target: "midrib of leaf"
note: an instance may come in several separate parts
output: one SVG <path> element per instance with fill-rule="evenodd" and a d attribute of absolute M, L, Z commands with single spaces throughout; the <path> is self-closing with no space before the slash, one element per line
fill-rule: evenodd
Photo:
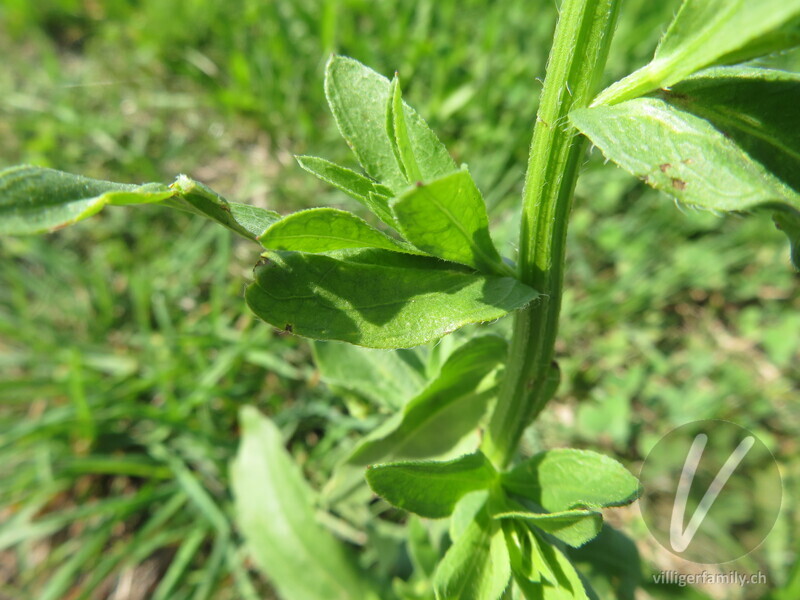
<path fill-rule="evenodd" d="M 535 513 L 523 511 L 511 511 L 495 514 L 494 518 L 498 519 L 515 518 L 523 518 L 534 521 L 537 520 L 564 521 L 597 515 L 601 512 L 584 509 L 575 509 L 546 513 Z"/>
<path fill-rule="evenodd" d="M 414 301 L 415 298 L 424 298 L 441 294 L 447 294 L 451 291 L 464 287 L 459 284 L 454 284 L 454 285 L 444 290 L 438 290 L 434 292 L 424 294 L 420 294 L 409 299 L 404 299 L 366 305 L 355 305 L 348 300 L 339 297 L 334 294 L 329 294 L 332 296 L 337 298 L 353 307 L 349 310 L 361 311 L 359 310 L 370 309 L 388 307 L 398 305 L 405 305 Z M 319 290 L 323 292 L 328 290 Z"/>
<path fill-rule="evenodd" d="M 105 182 L 110 189 L 103 191 L 99 191 L 92 189 L 94 182 L 87 179 L 87 183 L 83 185 L 88 189 L 92 190 L 86 193 L 95 195 L 81 200 L 87 202 L 87 206 L 93 206 L 97 203 L 102 201 L 102 197 L 107 194 L 122 193 L 140 191 L 144 186 L 133 184 L 126 184 Z M 38 168 L 25 165 L 13 166 L 3 170 L 5 175 L 3 184 L 0 187 L 0 198 L 5 198 L 4 192 L 14 183 L 7 178 L 7 174 L 12 173 L 19 175 L 23 175 L 27 172 L 39 170 Z M 39 200 L 36 206 L 31 206 L 32 209 L 42 206 L 60 206 L 62 202 L 57 195 L 52 195 Z M 9 207 L 0 202 L 0 209 Z"/>
<path fill-rule="evenodd" d="M 410 472 L 414 474 L 414 476 L 423 481 L 441 482 L 443 479 L 449 482 L 474 484 L 477 479 L 466 476 L 461 477 L 457 476 L 453 476 L 449 473 L 444 475 L 439 472 L 417 471 L 410 470 Z M 478 480 L 482 483 L 484 480 Z"/>
<path fill-rule="evenodd" d="M 350 301 L 335 294 L 324 288 L 321 284 L 336 267 L 336 265 L 332 265 L 315 283 L 314 291 L 308 295 L 281 296 L 274 293 L 269 289 L 259 286 L 263 292 L 273 298 L 280 300 L 303 299 L 309 299 L 319 295 L 331 300 L 347 304 L 351 308 L 346 308 L 343 310 L 355 311 L 399 305 L 405 305 L 416 300 L 414 298 L 424 298 L 446 294 L 465 287 L 460 281 L 446 288 L 438 289 L 433 292 L 418 295 L 408 299 L 402 299 L 367 305 L 355 305 Z M 384 270 L 393 270 L 404 271 L 405 269 L 387 266 L 381 268 Z M 506 294 L 506 298 L 509 295 L 510 291 Z M 392 279 L 388 275 L 386 279 Z"/>
<path fill-rule="evenodd" d="M 264 293 L 276 299 L 282 300 L 303 299 L 308 299 L 313 298 L 318 295 L 347 304 L 351 308 L 346 308 L 343 310 L 356 311 L 364 309 L 370 309 L 379 308 L 397 305 L 405 305 L 410 302 L 414 302 L 414 298 L 424 298 L 441 294 L 446 294 L 455 289 L 462 287 L 460 284 L 455 284 L 449 288 L 425 294 L 421 294 L 410 299 L 402 299 L 367 305 L 355 305 L 350 301 L 335 294 L 318 285 L 310 295 L 306 295 L 280 296 L 272 293 L 271 291 L 260 286 Z"/>
<path fill-rule="evenodd" d="M 280 234 L 278 238 L 285 239 L 305 239 L 309 238 L 320 239 L 326 239 L 350 242 L 355 241 L 364 241 L 357 238 L 351 237 L 345 237 L 332 235 L 318 234 Z"/>
<path fill-rule="evenodd" d="M 346 242 L 350 242 L 371 243 L 367 240 L 365 240 L 355 237 L 345 237 L 332 235 L 318 234 L 279 234 L 277 239 L 325 239 Z M 407 247 L 401 242 L 393 239 L 387 236 L 383 236 L 385 242 L 392 244 L 393 248 L 404 253 L 419 255 L 425 255 L 421 252 Z M 378 232 L 376 233 L 383 235 Z"/>

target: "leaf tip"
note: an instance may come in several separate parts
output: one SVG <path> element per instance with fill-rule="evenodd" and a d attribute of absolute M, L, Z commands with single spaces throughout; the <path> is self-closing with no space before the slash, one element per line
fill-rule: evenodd
<path fill-rule="evenodd" d="M 244 405 L 239 410 L 239 423 L 242 433 L 245 434 L 252 431 L 261 417 L 261 415 L 255 407 L 248 405 Z"/>

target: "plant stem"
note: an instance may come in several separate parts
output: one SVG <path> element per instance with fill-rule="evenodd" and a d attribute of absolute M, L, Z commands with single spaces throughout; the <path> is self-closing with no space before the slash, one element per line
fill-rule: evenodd
<path fill-rule="evenodd" d="M 508 362 L 497 403 L 484 439 L 483 450 L 498 468 L 505 467 L 513 457 L 524 430 L 555 392 L 553 360 L 562 290 L 565 243 L 571 203 L 585 144 L 567 120 L 571 110 L 588 106 L 595 92 L 604 68 L 618 12 L 619 0 L 563 0 L 548 64 L 534 131 L 524 189 L 520 241 L 519 274 L 522 281 L 538 290 L 541 296 L 516 315 Z"/>

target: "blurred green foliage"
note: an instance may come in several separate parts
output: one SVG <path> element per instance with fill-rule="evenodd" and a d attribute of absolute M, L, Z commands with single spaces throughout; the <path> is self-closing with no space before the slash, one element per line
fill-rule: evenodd
<path fill-rule="evenodd" d="M 131 598 L 256 598 L 268 589 L 243 562 L 231 524 L 227 464 L 237 444 L 236 410 L 252 403 L 275 417 L 311 483 L 320 485 L 353 437 L 372 427 L 377 407 L 367 399 L 334 392 L 319 384 L 306 343 L 271 331 L 246 311 L 241 292 L 256 258 L 227 233 L 190 217 L 150 208 L 112 211 L 48 238 L 0 239 L 0 588 L 0 598 L 104 598 L 128 584 Z M 286 212 L 311 205 L 341 205 L 348 201 L 301 171 L 291 155 L 310 153 L 342 160 L 347 155 L 325 106 L 321 74 L 329 52 L 348 54 L 386 74 L 399 70 L 407 96 L 462 163 L 467 161 L 487 200 L 506 254 L 513 254 L 519 193 L 544 64 L 556 16 L 555 2 L 451 0 L 356 0 L 198 1 L 5 0 L 0 7 L 0 140 L 0 164 L 33 163 L 120 181 L 165 180 L 184 170 L 233 199 Z M 800 534 L 800 410 L 797 405 L 800 388 L 800 296 L 785 241 L 766 218 L 739 219 L 683 210 L 593 155 L 579 184 L 571 228 L 559 358 L 564 379 L 556 401 L 527 439 L 528 450 L 570 444 L 606 450 L 627 460 L 633 471 L 661 434 L 690 419 L 726 418 L 753 429 L 776 455 L 784 473 L 785 509 L 771 537 L 741 568 L 765 570 L 773 587 L 789 581 Z M 677 2 L 627 1 L 609 64 L 609 82 L 646 62 Z M 367 531 L 373 548 L 361 558 L 380 574 L 403 573 L 404 556 L 393 523 Z M 620 523 L 640 544 L 645 570 L 667 568 L 633 511 Z M 332 525 L 348 540 L 364 542 L 344 519 Z M 764 589 L 730 589 L 730 598 L 761 597 Z M 773 61 L 799 67 L 796 53 Z"/>

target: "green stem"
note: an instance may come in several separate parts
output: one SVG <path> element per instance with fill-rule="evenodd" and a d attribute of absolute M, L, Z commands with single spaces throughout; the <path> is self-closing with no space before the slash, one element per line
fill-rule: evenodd
<path fill-rule="evenodd" d="M 588 106 L 596 89 L 605 64 L 618 12 L 619 0 L 563 0 L 547 68 L 530 154 L 523 195 L 523 208 L 520 238 L 519 273 L 521 280 L 540 291 L 540 297 L 516 315 L 510 353 L 498 400 L 483 443 L 483 450 L 498 467 L 504 467 L 512 460 L 524 430 L 555 392 L 553 359 L 561 299 L 567 226 L 573 194 L 585 146 L 584 142 L 569 124 L 568 115 L 571 110 Z"/>

